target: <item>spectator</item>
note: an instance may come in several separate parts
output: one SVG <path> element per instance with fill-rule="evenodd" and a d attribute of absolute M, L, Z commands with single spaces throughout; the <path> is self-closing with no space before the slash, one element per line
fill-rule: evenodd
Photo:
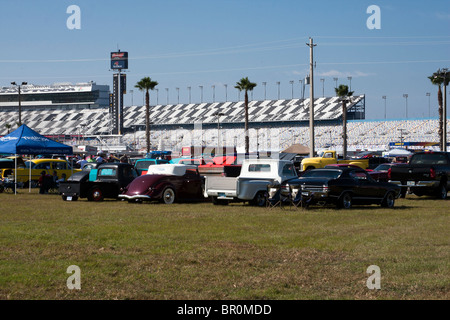
<path fill-rule="evenodd" d="M 52 176 L 49 175 L 45 172 L 47 171 L 42 171 L 38 181 L 38 184 L 40 189 L 39 193 L 42 194 L 48 193 L 49 188 L 50 189 L 52 181 Z"/>
<path fill-rule="evenodd" d="M 127 155 L 124 154 L 120 159 L 120 162 L 123 163 L 128 163 L 128 159 Z"/>
<path fill-rule="evenodd" d="M 77 160 L 77 165 L 78 163 L 81 169 L 85 163 L 86 164 L 88 161 L 86 159 L 87 157 L 84 155 L 82 159 L 78 161 Z"/>
<path fill-rule="evenodd" d="M 100 153 L 99 153 L 96 159 L 96 162 L 99 163 L 103 163 L 104 161 Z"/>
<path fill-rule="evenodd" d="M 66 175 L 67 174 L 63 173 L 60 180 L 59 178 L 56 182 L 56 186 L 59 187 L 60 182 L 62 182 L 66 181 Z"/>

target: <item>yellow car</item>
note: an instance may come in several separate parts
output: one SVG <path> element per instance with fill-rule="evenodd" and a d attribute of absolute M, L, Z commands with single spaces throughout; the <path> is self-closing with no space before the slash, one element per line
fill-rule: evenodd
<path fill-rule="evenodd" d="M 36 159 L 29 161 L 25 161 L 25 167 L 17 167 L 17 182 L 21 182 L 25 184 L 30 180 L 30 163 L 31 165 L 31 180 L 34 185 L 37 182 L 40 176 L 42 171 L 45 171 L 48 175 L 53 175 L 53 171 L 56 171 L 59 179 L 61 178 L 63 173 L 66 175 L 66 179 L 70 177 L 73 173 L 81 171 L 81 169 L 74 169 L 68 161 L 59 159 Z M 15 173 L 14 174 L 15 169 L 9 169 L 0 169 L 2 178 L 10 177 L 14 179 Z"/>

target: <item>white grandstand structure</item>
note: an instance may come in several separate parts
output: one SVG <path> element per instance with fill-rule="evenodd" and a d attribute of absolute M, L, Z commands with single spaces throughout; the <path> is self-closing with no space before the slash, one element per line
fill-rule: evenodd
<path fill-rule="evenodd" d="M 151 106 L 150 119 L 151 123 L 151 141 L 154 148 L 177 151 L 183 146 L 196 145 L 232 145 L 243 151 L 244 139 L 244 101 L 232 102 L 168 105 Z M 67 104 L 56 106 L 33 107 L 22 104 L 22 122 L 43 135 L 52 136 L 69 144 L 88 143 L 106 151 L 113 145 L 126 145 L 130 151 L 145 148 L 145 106 L 132 106 L 124 107 L 124 122 L 125 134 L 121 136 L 113 136 L 109 108 L 91 104 L 89 108 L 80 108 L 79 104 L 72 106 Z M 282 150 L 296 143 L 309 146 L 309 99 L 250 101 L 249 106 L 250 142 L 250 150 Z M 365 120 L 365 95 L 354 96 L 348 107 L 348 141 L 349 149 L 366 150 L 385 150 L 390 142 L 410 141 L 419 142 L 438 142 L 438 121 L 434 119 L 392 120 Z M 315 122 L 315 149 L 328 148 L 339 148 L 342 144 L 342 104 L 337 97 L 315 98 L 314 118 Z M 18 119 L 17 102 L 9 102 L 7 107 L 0 102 L 0 136 L 8 133 L 7 123 L 12 125 L 13 130 Z"/>

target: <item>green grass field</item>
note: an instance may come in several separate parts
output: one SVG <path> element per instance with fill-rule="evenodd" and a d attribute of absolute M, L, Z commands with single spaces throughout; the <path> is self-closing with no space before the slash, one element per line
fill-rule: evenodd
<path fill-rule="evenodd" d="M 126 202 L 108 200 L 101 203 L 92 203 L 82 199 L 76 202 L 64 202 L 57 194 L 39 195 L 35 189 L 30 194 L 26 188 L 16 195 L 5 193 L 0 194 L 0 299 L 197 299 L 220 300 L 239 299 L 450 299 L 450 202 L 412 196 L 397 200 L 395 209 L 382 209 L 377 206 L 355 207 L 349 210 L 313 207 L 307 210 L 256 208 L 241 204 L 214 207 L 211 203 L 166 205 L 160 204 L 130 204 Z M 381 290 L 369 290 L 366 285 L 369 275 L 366 271 L 370 265 L 378 265 L 381 271 Z M 69 276 L 67 269 L 71 264 L 81 268 L 81 290 L 69 290 L 66 283 Z"/>

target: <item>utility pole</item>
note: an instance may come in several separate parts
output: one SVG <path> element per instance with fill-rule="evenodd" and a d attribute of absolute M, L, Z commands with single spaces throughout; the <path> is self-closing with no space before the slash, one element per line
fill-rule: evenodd
<path fill-rule="evenodd" d="M 309 110 L 310 116 L 309 122 L 310 132 L 310 157 L 314 157 L 315 152 L 314 135 L 314 85 L 313 70 L 314 72 L 313 48 L 318 44 L 313 44 L 313 40 L 311 37 L 309 38 L 310 42 L 306 44 L 310 49 L 310 106 Z"/>

